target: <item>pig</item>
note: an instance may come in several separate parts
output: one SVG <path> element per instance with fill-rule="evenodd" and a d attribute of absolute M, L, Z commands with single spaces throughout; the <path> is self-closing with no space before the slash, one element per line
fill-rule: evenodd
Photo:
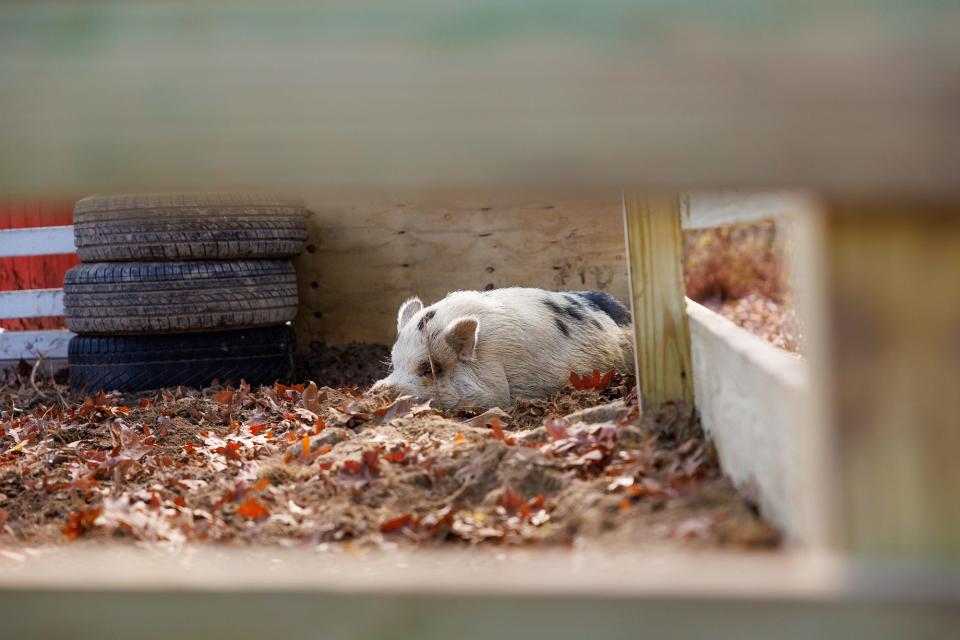
<path fill-rule="evenodd" d="M 514 287 L 484 291 L 456 291 L 426 308 L 418 297 L 409 299 L 400 306 L 397 319 L 398 336 L 392 350 L 390 375 L 376 383 L 371 390 L 388 389 L 432 400 L 440 408 L 510 406 L 518 397 L 535 398 L 550 396 L 569 384 L 570 372 L 611 371 L 632 372 L 634 364 L 630 311 L 610 295 L 594 291 L 555 292 L 538 289 Z"/>

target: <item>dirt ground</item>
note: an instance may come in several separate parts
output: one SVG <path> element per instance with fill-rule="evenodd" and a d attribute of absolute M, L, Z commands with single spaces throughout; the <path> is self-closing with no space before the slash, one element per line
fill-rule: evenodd
<path fill-rule="evenodd" d="M 720 475 L 712 447 L 705 441 L 694 416 L 679 406 L 657 415 L 639 416 L 631 380 L 586 376 L 565 392 L 549 400 L 523 401 L 505 411 L 445 413 L 413 399 L 364 395 L 355 388 L 307 385 L 173 390 L 126 396 L 70 397 L 62 384 L 33 376 L 26 366 L 6 376 L 0 396 L 0 551 L 67 544 L 77 540 L 134 542 L 146 546 L 177 547 L 195 542 L 330 548 L 390 548 L 400 545 L 681 545 L 699 547 L 776 547 L 780 537 Z M 383 348 L 353 345 L 304 364 L 319 373 L 345 353 L 371 355 Z M 365 381 L 373 371 L 360 369 L 353 374 Z"/>

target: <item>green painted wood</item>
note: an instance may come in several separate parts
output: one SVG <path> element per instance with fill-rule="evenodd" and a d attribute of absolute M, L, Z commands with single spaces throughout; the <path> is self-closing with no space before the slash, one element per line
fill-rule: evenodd
<path fill-rule="evenodd" d="M 755 603 L 734 598 L 506 597 L 487 594 L 353 594 L 294 591 L 247 591 L 187 592 L 164 590 L 141 592 L 115 591 L 52 591 L 2 593 L 0 611 L 8 637 L 26 640 L 70 637 L 78 640 L 128 637 L 146 640 L 227 638 L 237 640 L 268 637 L 349 639 L 358 638 L 393 638 L 485 640 L 495 638 L 578 640 L 595 637 L 616 638 L 642 637 L 739 639 L 744 638 L 778 638 L 784 640 L 807 640 L 815 637 L 888 639 L 901 638 L 952 638 L 960 631 L 960 613 L 946 605 L 912 603 L 898 604 L 765 599 Z"/>
<path fill-rule="evenodd" d="M 265 187 L 317 193 L 331 188 L 516 187 L 715 187 L 800 185 L 841 190 L 957 191 L 960 96 L 951 89 L 960 69 L 960 8 L 954 2 L 874 3 L 852 0 L 824 3 L 742 0 L 720 3 L 608 0 L 588 3 L 540 0 L 422 0 L 410 3 L 269 1 L 5 2 L 0 12 L 0 193 L 77 192 L 123 189 Z"/>

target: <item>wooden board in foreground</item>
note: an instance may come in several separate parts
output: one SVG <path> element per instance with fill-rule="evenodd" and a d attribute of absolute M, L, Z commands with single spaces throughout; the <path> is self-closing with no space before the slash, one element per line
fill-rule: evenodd
<path fill-rule="evenodd" d="M 417 0 L 400 4 L 390 0 L 259 0 L 0 2 L 0 193 L 88 193 L 92 191 L 245 188 L 262 187 L 313 196 L 335 187 L 382 188 L 543 186 L 593 188 L 781 187 L 798 185 L 838 192 L 939 192 L 960 190 L 960 94 L 955 89 L 960 65 L 960 6 L 941 0 L 902 2 L 755 0 L 704 2 L 594 0 L 589 4 L 535 0 Z"/>
<path fill-rule="evenodd" d="M 835 458 L 831 478 L 836 489 L 834 518 L 838 544 L 852 552 L 869 555 L 925 557 L 932 561 L 960 563 L 960 413 L 956 403 L 960 377 L 960 202 L 869 201 L 831 201 L 826 226 L 826 244 L 828 343 L 822 372 L 830 393 L 831 451 Z"/>
<path fill-rule="evenodd" d="M 0 567 L 0 616 L 6 636 L 25 640 L 55 638 L 234 638 L 415 638 L 419 640 L 513 638 L 563 640 L 615 637 L 698 638 L 773 638 L 801 640 L 812 638 L 951 638 L 960 630 L 960 578 L 949 571 L 925 572 L 911 568 L 851 564 L 836 559 L 801 555 L 619 553 L 613 550 L 571 551 L 467 549 L 414 553 L 397 551 L 360 557 L 347 553 L 316 553 L 311 551 L 204 548 L 154 555 L 125 548 L 80 548 L 71 552 L 53 552 Z"/>

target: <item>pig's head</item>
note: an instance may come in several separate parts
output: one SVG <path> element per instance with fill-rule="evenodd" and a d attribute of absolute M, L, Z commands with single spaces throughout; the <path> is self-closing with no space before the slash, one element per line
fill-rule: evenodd
<path fill-rule="evenodd" d="M 480 333 L 480 324 L 478 318 L 467 315 L 457 315 L 450 309 L 437 305 L 425 308 L 419 298 L 413 298 L 400 305 L 397 322 L 398 336 L 391 353 L 392 369 L 388 377 L 376 383 L 372 389 L 391 388 L 403 393 L 434 400 L 435 406 L 446 408 L 475 404 L 484 393 L 478 372 L 477 344 Z"/>

